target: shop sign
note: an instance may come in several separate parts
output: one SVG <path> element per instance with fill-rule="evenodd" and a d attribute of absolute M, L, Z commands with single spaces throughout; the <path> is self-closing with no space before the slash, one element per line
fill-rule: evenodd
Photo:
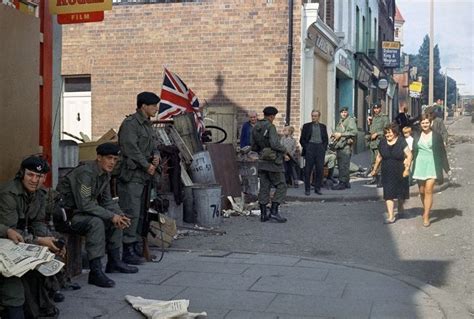
<path fill-rule="evenodd" d="M 313 23 L 308 29 L 308 38 L 310 42 L 314 45 L 314 51 L 326 60 L 330 62 L 334 60 L 335 49 L 335 45 L 332 44 L 317 28 Z"/>
<path fill-rule="evenodd" d="M 415 92 L 420 93 L 422 90 L 422 82 L 415 81 L 413 82 L 409 85 L 409 90 Z"/>
<path fill-rule="evenodd" d="M 350 77 L 352 77 L 353 76 L 352 71 L 352 66 L 351 62 L 344 54 L 340 53 L 338 56 L 337 60 L 337 67 L 347 75 Z"/>
<path fill-rule="evenodd" d="M 389 68 L 398 68 L 400 65 L 400 51 L 401 47 L 400 42 L 396 41 L 383 41 L 382 44 L 382 49 L 383 63 L 384 67 Z"/>
<path fill-rule="evenodd" d="M 100 11 L 96 12 L 77 13 L 67 14 L 61 14 L 57 15 L 57 18 L 58 24 L 70 24 L 79 23 L 96 22 L 103 21 L 104 19 L 104 13 L 103 11 Z"/>
<path fill-rule="evenodd" d="M 49 8 L 51 14 L 62 14 L 79 13 L 94 12 L 108 10 L 112 10 L 112 0 L 49 0 Z"/>
<path fill-rule="evenodd" d="M 364 66 L 360 63 L 359 64 L 357 77 L 357 81 L 358 81 L 362 84 L 367 87 L 369 87 L 371 76 L 371 72 Z"/>

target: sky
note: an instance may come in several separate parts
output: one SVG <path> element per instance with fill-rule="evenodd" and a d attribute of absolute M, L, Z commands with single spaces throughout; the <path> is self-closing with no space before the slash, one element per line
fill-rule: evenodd
<path fill-rule="evenodd" d="M 474 0 L 434 0 L 434 43 L 438 45 L 440 51 L 441 69 L 443 74 L 446 67 L 448 68 L 448 76 L 453 78 L 458 84 L 460 94 L 470 94 L 474 95 Z M 405 21 L 403 28 L 404 36 L 403 51 L 406 53 L 416 54 L 421 46 L 424 36 L 429 33 L 430 21 L 430 6 L 431 0 L 396 0 L 397 5 Z"/>

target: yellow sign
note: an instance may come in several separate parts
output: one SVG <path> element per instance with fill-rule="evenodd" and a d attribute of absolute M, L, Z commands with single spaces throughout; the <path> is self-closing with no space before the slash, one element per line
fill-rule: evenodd
<path fill-rule="evenodd" d="M 49 9 L 51 14 L 59 14 L 80 13 L 101 11 L 108 10 L 112 10 L 112 0 L 49 0 Z"/>
<path fill-rule="evenodd" d="M 382 41 L 382 48 L 385 49 L 400 49 L 400 42 L 396 41 Z"/>
<path fill-rule="evenodd" d="M 419 82 L 416 81 L 412 82 L 409 86 L 409 90 L 411 91 L 420 93 L 422 90 L 422 82 Z"/>

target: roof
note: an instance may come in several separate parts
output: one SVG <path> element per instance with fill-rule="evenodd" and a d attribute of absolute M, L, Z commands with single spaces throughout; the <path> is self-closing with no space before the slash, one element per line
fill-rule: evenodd
<path fill-rule="evenodd" d="M 395 19 L 396 22 L 405 22 L 405 20 L 401 14 L 401 12 L 399 10 L 398 6 L 396 6 L 396 10 Z"/>

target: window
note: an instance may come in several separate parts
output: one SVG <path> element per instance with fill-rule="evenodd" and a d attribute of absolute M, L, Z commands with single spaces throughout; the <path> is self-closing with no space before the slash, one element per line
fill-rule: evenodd
<path fill-rule="evenodd" d="M 356 47 L 356 51 L 360 51 L 360 41 L 361 43 L 360 34 L 360 10 L 358 6 L 356 6 L 356 41 L 355 45 Z"/>
<path fill-rule="evenodd" d="M 91 81 L 90 76 L 78 76 L 76 77 L 66 77 L 64 80 L 64 91 L 67 92 L 90 92 L 91 90 Z"/>
<path fill-rule="evenodd" d="M 398 38 L 399 36 L 399 28 L 395 28 L 395 38 Z"/>

